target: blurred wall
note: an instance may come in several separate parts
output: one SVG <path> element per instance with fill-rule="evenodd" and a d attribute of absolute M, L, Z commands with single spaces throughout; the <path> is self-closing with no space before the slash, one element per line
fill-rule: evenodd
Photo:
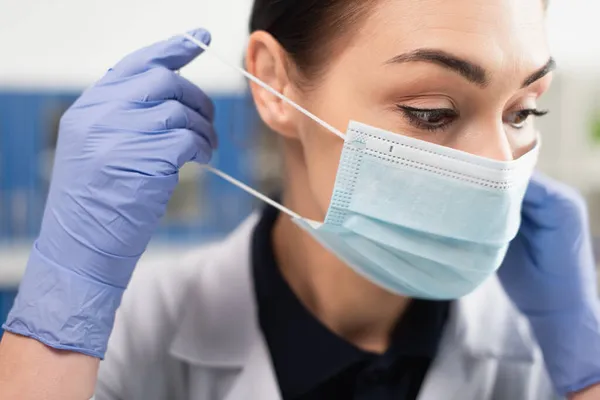
<path fill-rule="evenodd" d="M 50 175 L 59 117 L 84 89 L 100 77 L 123 56 L 140 47 L 201 26 L 211 31 L 213 36 L 212 46 L 222 57 L 240 66 L 246 41 L 250 0 L 215 1 L 188 1 L 94 0 L 86 1 L 62 0 L 57 2 L 40 0 L 12 1 L 0 0 L 0 150 L 0 242 L 30 241 L 38 229 Z M 216 128 L 222 140 L 214 165 L 249 183 L 256 183 L 254 171 L 260 171 L 254 160 L 257 129 L 254 108 L 245 91 L 246 83 L 240 75 L 227 69 L 206 54 L 181 72 L 210 94 L 217 106 Z M 235 226 L 252 209 L 252 200 L 238 190 L 211 176 L 205 176 L 191 165 L 186 167 L 181 176 L 181 183 L 170 204 L 159 238 L 192 241 L 223 234 Z M 0 253 L 0 269 L 5 258 Z"/>
<path fill-rule="evenodd" d="M 42 88 L 73 88 L 80 90 L 93 82 L 125 54 L 144 45 L 196 27 L 206 27 L 213 33 L 213 46 L 231 60 L 241 60 L 247 34 L 248 16 L 253 0 L 55 0 L 0 0 L 0 87 L 31 88 L 35 90 Z M 550 0 L 548 23 L 551 48 L 562 67 L 573 69 L 600 67 L 600 25 L 596 22 L 600 11 L 600 3 L 592 0 Z M 237 76 L 223 73 L 219 66 L 213 64 L 203 69 L 197 81 L 208 91 L 234 91 L 243 88 L 243 81 Z"/>
<path fill-rule="evenodd" d="M 0 0 L 0 87 L 37 90 L 49 88 L 61 90 L 70 89 L 81 90 L 97 80 L 104 72 L 125 55 L 140 47 L 198 27 L 206 27 L 213 34 L 213 47 L 230 60 L 240 62 L 246 41 L 249 11 L 253 0 L 56 0 Z M 213 63 L 205 66 L 196 77 L 198 83 L 209 92 L 239 92 L 244 86 L 243 80 L 234 74 L 224 74 L 221 66 Z"/>

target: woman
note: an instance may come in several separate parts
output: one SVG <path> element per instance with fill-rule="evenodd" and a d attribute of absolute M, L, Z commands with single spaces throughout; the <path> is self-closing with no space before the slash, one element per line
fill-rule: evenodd
<path fill-rule="evenodd" d="M 544 115 L 535 102 L 549 88 L 553 64 L 544 39 L 544 5 L 538 0 L 511 2 L 500 0 L 380 0 L 280 1 L 256 0 L 246 62 L 248 72 L 260 80 L 251 89 L 262 120 L 280 136 L 285 162 L 283 207 L 270 207 L 252 216 L 224 241 L 203 247 L 172 264 L 140 267 L 123 300 L 96 388 L 96 399 L 474 399 L 547 399 L 556 391 L 575 399 L 600 399 L 600 321 L 586 218 L 581 200 L 565 187 L 535 175 L 525 194 L 539 144 L 532 118 Z M 121 296 L 177 181 L 177 170 L 188 160 L 206 164 L 217 141 L 212 128 L 213 109 L 205 94 L 174 72 L 194 59 L 210 39 L 203 30 L 138 51 L 121 62 L 76 102 L 63 118 L 54 176 L 41 233 L 34 249 L 0 349 L 0 391 L 2 399 L 82 399 L 91 395 Z M 499 280 L 492 275 L 502 262 Z"/>

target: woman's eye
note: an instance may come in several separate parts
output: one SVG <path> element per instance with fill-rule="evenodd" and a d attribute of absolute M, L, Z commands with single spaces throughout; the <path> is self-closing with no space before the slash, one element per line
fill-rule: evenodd
<path fill-rule="evenodd" d="M 401 105 L 397 105 L 398 108 L 411 123 L 420 129 L 426 129 L 432 131 L 442 129 L 451 123 L 458 117 L 458 113 L 452 109 L 420 109 Z"/>
<path fill-rule="evenodd" d="M 549 111 L 542 111 L 535 109 L 523 109 L 525 110 L 520 110 L 512 113 L 506 118 L 505 123 L 509 124 L 516 129 L 520 129 L 524 128 L 527 122 L 531 116 L 540 117 L 547 115 Z"/>

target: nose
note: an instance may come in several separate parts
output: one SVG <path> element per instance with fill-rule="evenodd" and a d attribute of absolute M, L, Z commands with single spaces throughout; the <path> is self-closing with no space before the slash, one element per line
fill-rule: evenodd
<path fill-rule="evenodd" d="M 489 159 L 500 161 L 512 161 L 514 157 L 513 149 L 504 128 L 504 125 L 501 120 L 499 123 L 492 123 L 480 124 L 469 129 L 470 133 L 466 133 L 457 139 L 454 148 L 466 152 Z"/>

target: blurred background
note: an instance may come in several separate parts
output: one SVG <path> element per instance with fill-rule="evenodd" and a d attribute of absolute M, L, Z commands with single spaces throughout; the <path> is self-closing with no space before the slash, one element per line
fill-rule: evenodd
<path fill-rule="evenodd" d="M 247 29 L 251 0 L 19 0 L 0 0 L 0 322 L 5 318 L 26 263 L 29 249 L 39 227 L 50 176 L 59 118 L 84 89 L 102 76 L 104 72 L 125 55 L 142 46 L 200 26 L 208 28 L 213 34 L 212 47 L 225 58 L 241 65 L 247 37 Z M 540 105 L 552 112 L 539 123 L 544 139 L 540 169 L 578 188 L 588 199 L 592 230 L 596 238 L 600 238 L 600 45 L 599 2 L 588 0 L 551 0 L 548 23 L 551 46 L 560 68 L 552 89 Z M 268 194 L 277 188 L 279 165 L 275 138 L 260 125 L 242 78 L 209 57 L 202 56 L 181 73 L 212 95 L 217 107 L 216 127 L 220 137 L 220 149 L 213 165 Z M 255 201 L 240 190 L 212 176 L 203 174 L 191 164 L 182 171 L 181 183 L 171 202 L 166 216 L 145 257 L 169 259 L 176 252 L 222 236 L 235 227 L 256 205 Z M 596 239 L 596 251 L 600 253 L 600 239 Z"/>

